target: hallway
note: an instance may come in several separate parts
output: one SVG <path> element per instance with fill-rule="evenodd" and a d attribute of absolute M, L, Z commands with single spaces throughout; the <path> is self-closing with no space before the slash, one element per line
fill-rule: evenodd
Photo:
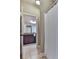
<path fill-rule="evenodd" d="M 27 0 L 21 0 L 21 10 L 20 8 L 21 16 L 20 14 L 21 20 L 20 19 L 21 23 L 21 33 L 20 31 L 21 37 L 21 52 L 20 54 L 22 55 L 22 59 L 58 59 L 58 54 L 57 50 L 58 52 L 57 48 L 58 49 L 57 47 L 58 43 L 57 45 L 58 37 L 58 16 L 57 16 L 58 14 L 57 9 L 58 11 L 57 7 L 58 9 L 57 5 L 58 7 L 57 2 L 57 0 L 54 1 L 50 0 L 31 0 L 33 1 Z"/>

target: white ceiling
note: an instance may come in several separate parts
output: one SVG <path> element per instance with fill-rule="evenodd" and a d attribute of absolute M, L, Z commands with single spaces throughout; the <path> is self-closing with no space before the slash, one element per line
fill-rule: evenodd
<path fill-rule="evenodd" d="M 36 4 L 35 0 L 20 0 L 24 3 L 28 3 L 29 4 L 36 5 Z M 38 6 L 38 5 L 37 4 L 37 6 Z"/>
<path fill-rule="evenodd" d="M 21 7 L 21 11 L 23 11 L 25 15 L 26 14 L 31 14 L 29 15 L 37 16 L 37 19 L 40 15 L 40 6 L 38 4 L 37 6 L 35 0 L 20 0 Z"/>
<path fill-rule="evenodd" d="M 35 0 L 22 0 L 22 1 L 27 3 L 34 4 L 35 2 Z"/>

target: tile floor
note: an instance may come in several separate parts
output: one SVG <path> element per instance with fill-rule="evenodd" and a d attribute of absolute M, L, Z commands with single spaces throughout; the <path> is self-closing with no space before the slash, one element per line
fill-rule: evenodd
<path fill-rule="evenodd" d="M 36 48 L 36 44 L 30 44 L 23 47 L 23 59 L 38 59 L 38 57 L 39 53 L 38 53 Z"/>

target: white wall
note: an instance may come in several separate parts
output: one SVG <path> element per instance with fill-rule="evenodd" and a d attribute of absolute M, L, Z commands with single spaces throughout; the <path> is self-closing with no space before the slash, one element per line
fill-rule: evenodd
<path fill-rule="evenodd" d="M 45 52 L 47 55 L 48 59 L 58 59 L 58 5 L 55 5 L 52 9 L 48 11 L 49 12 L 45 14 Z"/>

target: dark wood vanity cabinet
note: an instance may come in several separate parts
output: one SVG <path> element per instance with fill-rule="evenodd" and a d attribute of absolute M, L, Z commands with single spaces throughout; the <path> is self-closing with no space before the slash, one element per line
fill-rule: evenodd
<path fill-rule="evenodd" d="M 23 45 L 34 43 L 36 43 L 36 36 L 33 35 L 35 34 L 24 34 L 23 37 Z"/>

